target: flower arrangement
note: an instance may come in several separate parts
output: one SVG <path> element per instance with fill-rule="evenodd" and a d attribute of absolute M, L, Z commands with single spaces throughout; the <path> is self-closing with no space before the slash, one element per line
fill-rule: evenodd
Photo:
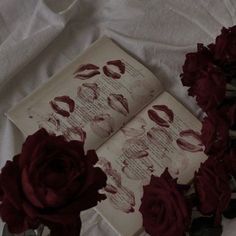
<path fill-rule="evenodd" d="M 186 59 L 182 68 L 184 72 L 180 75 L 183 86 L 188 87 L 188 94 L 196 99 L 196 102 L 203 111 L 205 116 L 202 122 L 201 139 L 205 147 L 205 152 L 209 158 L 200 166 L 199 170 L 195 173 L 193 181 L 189 186 L 181 186 L 177 184 L 177 180 L 172 178 L 166 169 L 164 173 L 159 177 L 152 176 L 150 183 L 144 187 L 144 192 L 140 209 L 143 217 L 143 226 L 148 233 L 153 236 L 159 235 L 168 236 L 184 236 L 188 231 L 190 236 L 220 236 L 222 233 L 222 215 L 228 218 L 232 218 L 236 217 L 236 199 L 231 199 L 232 194 L 235 190 L 236 166 L 236 25 L 227 29 L 223 28 L 220 35 L 216 37 L 215 43 L 205 46 L 202 44 L 197 44 L 197 52 L 193 52 L 186 54 Z M 197 212 L 198 217 L 194 216 L 191 212 Z"/>
<path fill-rule="evenodd" d="M 235 190 L 234 185 L 236 174 L 236 25 L 227 29 L 223 28 L 221 33 L 212 44 L 206 46 L 198 43 L 197 52 L 187 53 L 181 80 L 184 86 L 188 87 L 188 94 L 194 97 L 205 114 L 202 124 L 201 137 L 208 158 L 195 173 L 193 181 L 188 185 L 180 185 L 177 180 L 172 178 L 167 168 L 160 177 L 152 176 L 149 184 L 143 187 L 143 195 L 141 202 L 140 211 L 143 217 L 143 227 L 152 236 L 185 236 L 187 231 L 192 236 L 220 236 L 222 232 L 222 215 L 233 219 L 236 215 L 236 199 L 232 199 L 232 194 Z M 80 215 L 81 211 L 94 207 L 99 202 L 107 197 L 98 191 L 106 186 L 107 175 L 99 168 L 94 166 L 98 160 L 95 150 L 89 150 L 85 155 L 83 143 L 76 141 L 67 141 L 64 136 L 51 135 L 45 129 L 41 129 L 28 137 L 22 147 L 21 153 L 15 156 L 12 161 L 7 161 L 0 174 L 0 215 L 3 221 L 7 223 L 7 230 L 14 234 L 19 234 L 30 229 L 38 229 L 40 236 L 42 232 L 42 225 L 46 225 L 50 230 L 50 236 L 76 236 L 80 234 L 81 224 Z M 191 213 L 198 211 L 198 218 Z"/>

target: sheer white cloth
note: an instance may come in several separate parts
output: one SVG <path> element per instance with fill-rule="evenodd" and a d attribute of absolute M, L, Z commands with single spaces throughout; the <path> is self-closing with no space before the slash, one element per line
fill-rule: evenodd
<path fill-rule="evenodd" d="M 2 167 L 7 159 L 11 159 L 13 155 L 19 152 L 23 141 L 23 136 L 13 124 L 4 116 L 4 112 L 47 80 L 53 74 L 87 48 L 96 39 L 105 34 L 112 38 L 133 56 L 153 71 L 163 83 L 168 91 L 184 104 L 197 116 L 202 114 L 192 98 L 187 97 L 186 89 L 182 87 L 179 77 L 186 53 L 195 50 L 198 42 L 208 43 L 212 42 L 223 26 L 227 27 L 236 24 L 236 1 L 232 0 L 112 0 L 8 0 L 1 0 L 0 5 L 0 166 Z M 100 216 L 92 210 L 83 213 L 83 223 L 82 235 L 93 236 L 117 235 L 114 232 Z M 234 236 L 236 231 L 236 220 L 228 221 L 224 220 L 224 231 L 223 236 Z"/>

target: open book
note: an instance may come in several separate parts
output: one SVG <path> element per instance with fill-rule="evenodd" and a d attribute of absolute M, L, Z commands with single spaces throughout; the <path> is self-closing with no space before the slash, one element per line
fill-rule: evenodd
<path fill-rule="evenodd" d="M 108 185 L 104 190 L 107 195 L 107 199 L 99 204 L 96 209 L 121 236 L 130 236 L 136 234 L 142 227 L 142 217 L 139 210 L 143 190 L 142 186 L 148 184 L 151 175 L 160 175 L 167 166 L 172 177 L 178 177 L 180 183 L 187 183 L 193 178 L 194 172 L 206 158 L 203 152 L 203 147 L 199 138 L 200 122 L 172 96 L 164 90 L 159 80 L 145 67 L 126 53 L 107 37 L 103 37 L 97 41 L 84 53 L 78 57 L 57 74 L 52 77 L 49 81 L 26 98 L 7 113 L 8 118 L 26 135 L 32 134 L 42 126 L 51 133 L 62 134 L 69 140 L 76 139 L 85 142 L 85 149 L 96 149 L 99 157 L 99 164 L 108 176 Z"/>

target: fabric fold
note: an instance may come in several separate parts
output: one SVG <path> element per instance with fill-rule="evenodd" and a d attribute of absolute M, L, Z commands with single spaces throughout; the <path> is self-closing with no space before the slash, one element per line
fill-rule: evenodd
<path fill-rule="evenodd" d="M 45 3 L 47 2 L 42 0 L 38 2 L 38 3 L 34 11 L 28 26 L 23 31 L 21 39 L 13 44 L 11 40 L 4 42 L 0 47 L 0 88 L 12 77 L 31 61 L 55 39 L 63 30 L 70 19 L 73 15 L 75 7 L 78 2 L 77 0 L 72 0 L 67 4 L 66 8 L 61 10 L 60 12 L 56 12 Z"/>

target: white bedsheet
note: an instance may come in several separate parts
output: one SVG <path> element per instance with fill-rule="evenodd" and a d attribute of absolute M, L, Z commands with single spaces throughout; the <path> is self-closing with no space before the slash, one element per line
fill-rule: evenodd
<path fill-rule="evenodd" d="M 19 152 L 24 138 L 20 132 L 3 114 L 7 110 L 48 79 L 53 74 L 87 48 L 96 39 L 105 34 L 112 38 L 132 55 L 153 71 L 163 83 L 167 90 L 171 93 L 196 115 L 200 116 L 200 111 L 192 98 L 187 97 L 186 89 L 182 87 L 179 77 L 186 53 L 195 50 L 197 42 L 211 43 L 224 25 L 227 27 L 236 24 L 236 0 L 230 0 L 0 0 L 0 7 L 0 167 L 4 166 L 6 159 L 11 159 L 14 154 Z M 92 236 L 111 236 L 116 234 L 99 215 L 92 210 L 83 213 L 83 227 L 81 235 Z M 224 220 L 224 231 L 223 236 L 232 236 L 236 234 L 236 220 Z"/>

